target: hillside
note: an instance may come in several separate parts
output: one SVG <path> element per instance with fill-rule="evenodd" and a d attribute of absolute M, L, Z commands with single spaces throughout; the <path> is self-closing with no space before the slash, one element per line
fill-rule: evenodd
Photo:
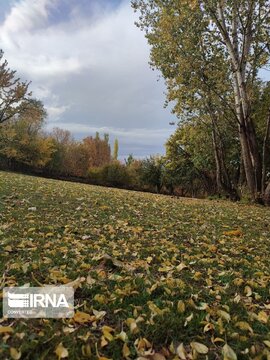
<path fill-rule="evenodd" d="M 1 286 L 10 286 L 72 283 L 75 289 L 76 314 L 73 319 L 26 319 L 0 319 L 0 358 L 43 359 L 65 358 L 72 359 L 151 359 L 155 360 L 195 358 L 230 359 L 270 358 L 270 209 L 232 202 L 173 198 L 165 196 L 78 184 L 0 172 L 0 202 Z"/>

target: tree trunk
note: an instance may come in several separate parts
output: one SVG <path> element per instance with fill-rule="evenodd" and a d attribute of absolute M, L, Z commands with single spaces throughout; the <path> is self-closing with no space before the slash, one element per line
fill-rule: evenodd
<path fill-rule="evenodd" d="M 245 126 L 240 124 L 239 129 L 239 133 L 241 148 L 241 156 L 242 156 L 245 173 L 248 187 L 251 194 L 254 199 L 256 198 L 256 186 L 255 177 L 250 154 L 247 136 L 246 137 L 246 132 L 244 128 Z"/>
<path fill-rule="evenodd" d="M 264 192 L 264 204 L 270 206 L 270 182 L 269 182 Z"/>
<path fill-rule="evenodd" d="M 270 107 L 269 109 L 267 121 L 265 135 L 263 143 L 262 163 L 262 172 L 261 189 L 262 197 L 264 197 L 266 191 L 265 187 L 266 177 L 266 162 L 267 142 L 269 138 L 270 128 Z"/>
<path fill-rule="evenodd" d="M 227 49 L 231 61 L 233 72 L 232 72 L 235 101 L 235 106 L 238 120 L 241 149 L 247 184 L 253 200 L 258 200 L 261 189 L 261 171 L 262 167 L 255 130 L 250 114 L 250 100 L 246 86 L 246 70 L 248 57 L 250 53 L 252 38 L 252 23 L 251 16 L 254 10 L 255 5 L 255 1 L 249 3 L 248 20 L 243 34 L 242 47 L 239 43 L 239 35 L 240 29 L 237 4 L 234 3 L 231 22 L 231 36 L 230 30 L 225 18 L 224 2 L 219 0 L 217 4 L 217 9 L 212 9 L 215 23 L 220 31 Z"/>

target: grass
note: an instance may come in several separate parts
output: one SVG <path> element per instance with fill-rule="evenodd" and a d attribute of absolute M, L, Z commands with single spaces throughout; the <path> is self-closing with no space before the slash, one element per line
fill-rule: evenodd
<path fill-rule="evenodd" d="M 79 319 L 0 319 L 0 358 L 43 359 L 54 359 L 67 357 L 71 359 L 151 359 L 156 360 L 185 358 L 179 346 L 182 342 L 187 358 L 231 359 L 270 358 L 270 225 L 269 221 L 270 209 L 255 206 L 219 201 L 184 199 L 71 183 L 0 172 L 0 266 L 1 286 L 39 286 L 45 284 L 62 285 L 78 279 L 75 285 L 75 311 L 91 315 L 91 320 L 84 322 Z M 12 330 L 1 332 L 2 326 L 10 326 Z"/>

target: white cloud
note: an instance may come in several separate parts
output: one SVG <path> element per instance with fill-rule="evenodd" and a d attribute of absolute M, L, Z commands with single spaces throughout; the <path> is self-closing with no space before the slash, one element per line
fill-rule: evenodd
<path fill-rule="evenodd" d="M 85 125 L 86 124 L 63 123 L 59 124 L 51 123 L 47 127 L 50 131 L 54 127 L 59 125 L 74 134 L 83 134 L 86 136 L 95 134 L 96 132 L 100 132 L 101 134 L 108 133 L 117 138 L 121 138 L 125 143 L 129 143 L 130 140 L 135 140 L 140 144 L 144 143 L 146 139 L 149 144 L 156 144 L 156 141 L 160 140 L 165 141 L 170 135 L 172 131 L 166 128 L 160 129 L 135 128 L 128 130 L 123 128 L 105 127 L 96 127 Z"/>
<path fill-rule="evenodd" d="M 49 115 L 48 123 L 56 121 L 76 130 L 78 125 L 98 129 L 105 127 L 113 134 L 123 129 L 121 136 L 123 141 L 125 136 L 131 141 L 147 145 L 147 138 L 138 130 L 143 128 L 163 132 L 165 128 L 171 132 L 170 127 L 166 128 L 171 116 L 168 111 L 162 108 L 164 97 L 164 85 L 155 83 L 157 75 L 150 70 L 148 65 L 149 49 L 143 35 L 134 25 L 135 17 L 128 1 L 124 1 L 118 8 L 106 7 L 101 7 L 98 1 L 93 0 L 92 13 L 84 13 L 80 7 L 80 0 L 75 1 L 76 5 L 67 18 L 63 18 L 56 22 L 50 22 L 50 16 L 64 0 L 20 0 L 14 4 L 0 28 L 0 39 L 3 49 L 11 67 L 17 69 L 19 74 L 33 81 L 32 87 L 35 96 L 41 97 L 47 107 Z M 156 137 L 156 142 L 161 138 Z"/>
<path fill-rule="evenodd" d="M 13 4 L 10 12 L 6 18 L 2 26 L 2 31 L 7 35 L 17 34 L 21 32 L 25 33 L 25 32 L 33 29 L 37 29 L 45 25 L 51 7 L 55 5 L 55 0 L 24 0 Z"/>
<path fill-rule="evenodd" d="M 47 108 L 46 108 L 49 118 L 54 120 L 55 121 L 59 120 L 60 119 L 60 115 L 64 114 L 69 108 L 69 106 L 64 106 L 65 105 L 61 106 L 47 106 Z"/>

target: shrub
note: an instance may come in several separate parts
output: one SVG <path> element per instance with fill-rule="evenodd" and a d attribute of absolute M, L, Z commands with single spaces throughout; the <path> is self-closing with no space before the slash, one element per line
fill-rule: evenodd
<path fill-rule="evenodd" d="M 131 184 L 131 177 L 126 167 L 119 162 L 115 161 L 111 163 L 102 167 L 94 168 L 89 169 L 88 176 L 89 182 L 95 184 L 100 185 L 125 187 L 129 187 Z"/>

